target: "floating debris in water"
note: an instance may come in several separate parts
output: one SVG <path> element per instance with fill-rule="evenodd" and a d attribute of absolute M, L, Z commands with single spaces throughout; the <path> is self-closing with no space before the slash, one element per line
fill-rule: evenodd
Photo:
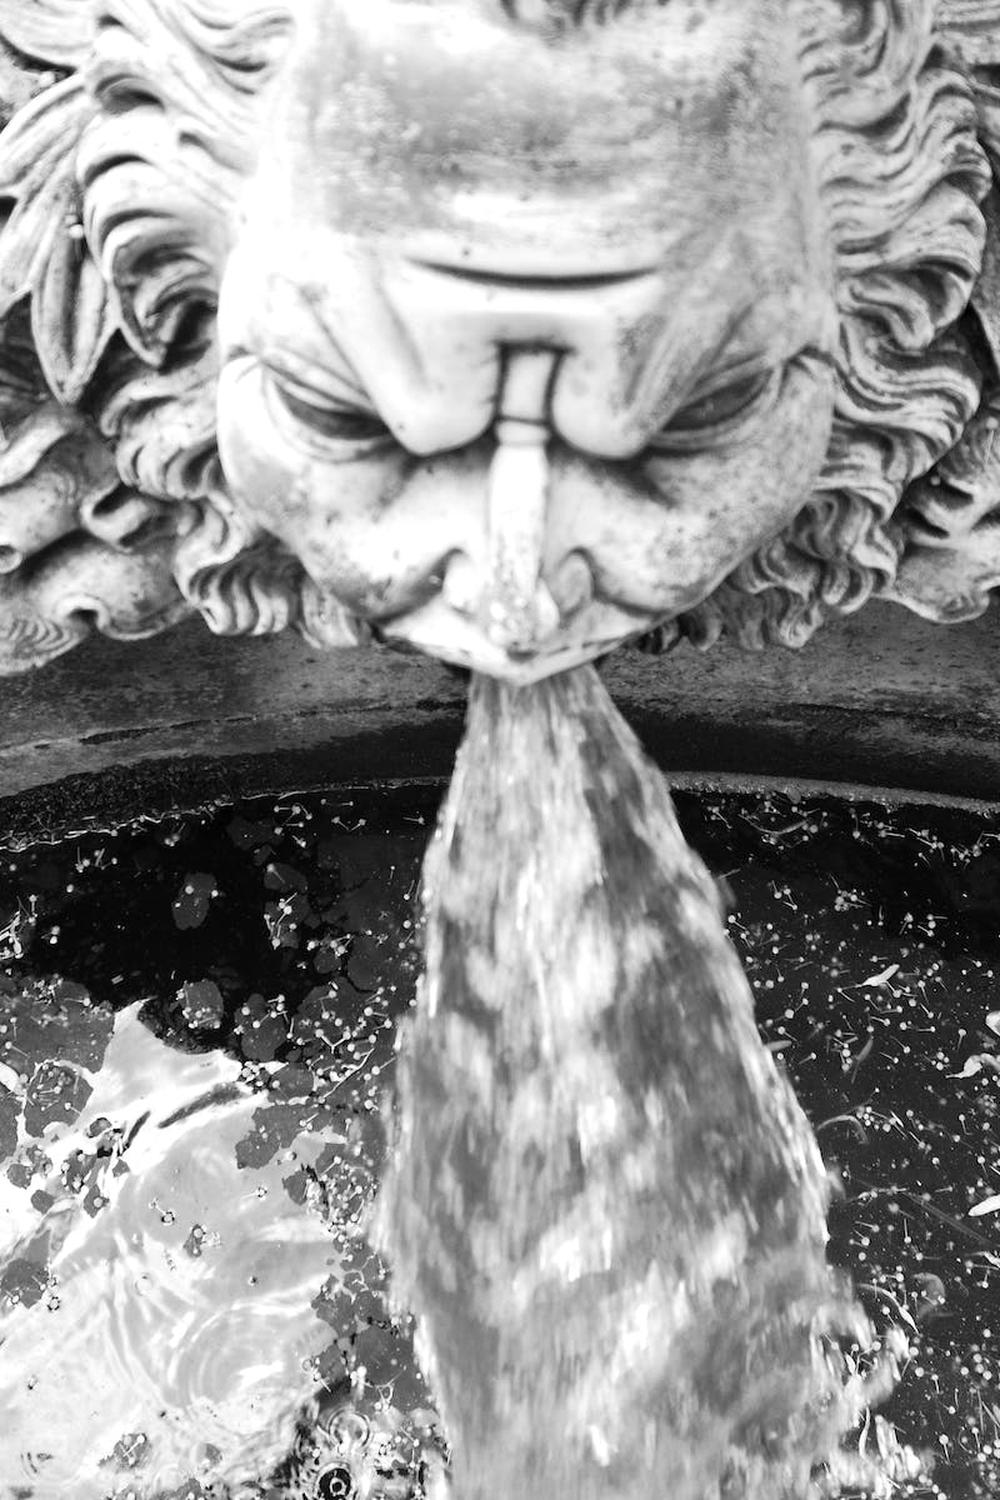
<path fill-rule="evenodd" d="M 838 798 L 699 791 L 674 795 L 685 834 L 731 891 L 729 931 L 754 988 L 759 1029 L 797 1090 L 840 1185 L 830 1206 L 831 1260 L 849 1270 L 880 1339 L 902 1326 L 912 1352 L 898 1387 L 880 1411 L 915 1448 L 936 1454 L 934 1474 L 899 1482 L 892 1500 L 995 1500 L 1000 1491 L 1000 1232 L 994 1215 L 970 1219 L 967 1211 L 1000 1185 L 1000 1079 L 987 1067 L 958 1079 L 968 1057 L 999 1055 L 992 1019 L 1000 1002 L 1000 833 L 995 818 L 967 810 L 847 802 Z M 15 1150 L 23 1086 L 43 1058 L 95 1069 L 115 1012 L 142 1000 L 144 1019 L 171 1044 L 164 1057 L 219 1051 L 240 1063 L 256 1094 L 254 1120 L 240 1149 L 248 1162 L 274 1158 L 307 1113 L 315 1129 L 352 1144 L 332 1147 L 332 1164 L 295 1178 L 295 1193 L 329 1200 L 332 1280 L 318 1304 L 331 1338 L 313 1378 L 319 1390 L 361 1380 L 367 1394 L 351 1397 L 368 1416 L 380 1402 L 411 1414 L 431 1400 L 414 1367 L 408 1327 L 392 1323 L 380 1289 L 381 1267 L 333 1210 L 363 1215 L 381 1167 L 379 1113 L 393 1074 L 394 1025 L 410 1004 L 420 959 L 415 891 L 439 792 L 412 784 L 263 799 L 22 847 L 0 861 L 0 928 L 11 926 L 17 941 L 0 940 L 0 971 L 10 978 L 0 998 L 0 1180 L 9 1169 L 33 1195 L 41 1150 Z M 271 860 L 297 868 L 307 879 L 310 911 L 296 929 L 296 947 L 273 948 L 264 919 Z M 211 873 L 221 894 L 200 928 L 177 929 L 171 905 L 191 872 Z M 221 1027 L 198 1030 L 177 997 L 182 985 L 214 982 L 225 1000 Z M 0 1472 L 0 1496 L 50 1500 L 21 1466 L 13 1475 Z M 155 1496 L 157 1500 L 235 1500 L 205 1480 Z M 235 1030 L 237 1011 L 254 994 L 272 1029 Z M 32 1026 L 2 1019 L 11 996 L 28 994 Z M 306 1106 L 285 1102 L 316 1062 L 315 1091 Z M 896 962 L 900 969 L 879 988 L 861 985 Z M 36 1445 L 43 1453 L 58 1448 L 58 1432 L 44 1432 Z M 142 1468 L 121 1479 L 142 1495 Z M 845 1351 L 862 1369 L 867 1362 L 860 1348 Z M 852 1499 L 873 1493 L 859 1483 L 848 1488 Z M 875 1416 L 864 1438 L 877 1451 Z M 68 1004 L 73 988 L 93 1001 Z"/>
<path fill-rule="evenodd" d="M 192 1056 L 176 1052 L 152 1036 L 133 1005 L 113 1018 L 76 995 L 69 1002 L 92 1021 L 93 1051 L 37 1068 L 20 1093 L 21 1125 L 13 1156 L 23 1171 L 0 1179 L 0 1261 L 5 1267 L 0 1304 L 0 1474 L 7 1485 L 17 1476 L 32 1496 L 95 1500 L 131 1493 L 156 1494 L 196 1478 L 231 1482 L 257 1477 L 287 1449 L 298 1409 L 313 1389 L 307 1362 L 322 1353 L 329 1333 L 311 1305 L 330 1273 L 331 1234 L 321 1214 L 292 1200 L 282 1184 L 288 1174 L 313 1167 L 328 1143 L 304 1132 L 269 1164 L 238 1170 L 235 1149 L 250 1127 L 256 1099 L 240 1080 L 240 1065 L 216 1053 Z M 30 1012 L 8 997 L 7 1024 L 36 1025 L 37 993 Z"/>

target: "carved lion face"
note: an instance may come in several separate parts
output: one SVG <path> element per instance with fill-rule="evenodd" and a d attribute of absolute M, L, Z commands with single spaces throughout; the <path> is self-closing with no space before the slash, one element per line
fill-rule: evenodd
<path fill-rule="evenodd" d="M 535 677 L 590 657 L 698 604 L 755 547 L 787 526 L 820 472 L 832 427 L 837 316 L 797 51 L 783 3 L 730 0 L 707 9 L 695 0 L 625 16 L 613 25 L 559 36 L 512 23 L 499 6 L 310 0 L 297 10 L 294 40 L 274 88 L 260 158 L 222 289 L 220 435 L 223 463 L 241 504 L 300 558 L 317 585 L 384 631 L 453 661 L 514 679 Z"/>
<path fill-rule="evenodd" d="M 951 0 L 913 0 L 904 7 L 849 0 L 581 0 L 101 0 L 0 0 L 0 37 L 71 71 L 20 113 L 0 140 L 0 190 L 18 204 L 0 238 L 0 317 L 16 320 L 28 297 L 42 375 L 55 395 L 84 414 L 110 446 L 126 498 L 100 500 L 104 540 L 177 580 L 163 618 L 184 599 L 223 632 L 297 627 L 326 645 L 353 642 L 366 629 L 492 674 L 529 681 L 646 634 L 801 643 L 828 612 L 852 610 L 892 583 L 907 536 L 901 498 L 959 439 L 979 404 L 979 376 L 960 324 L 981 266 L 984 230 L 978 203 L 989 183 L 969 80 L 932 37 Z"/>

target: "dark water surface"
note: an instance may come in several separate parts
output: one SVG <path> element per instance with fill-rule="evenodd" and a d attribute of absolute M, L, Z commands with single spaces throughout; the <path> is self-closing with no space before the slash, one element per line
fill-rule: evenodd
<path fill-rule="evenodd" d="M 433 1493 L 440 1465 L 429 1397 L 416 1373 L 408 1330 L 389 1317 L 379 1261 L 355 1231 L 376 1186 L 383 1147 L 379 1113 L 392 1077 L 395 1024 L 412 1002 L 419 965 L 416 884 L 438 794 L 413 788 L 292 797 L 179 816 L 8 854 L 0 881 L 0 1500 L 396 1496 Z M 876 1325 L 902 1327 L 914 1352 L 889 1412 L 905 1441 L 936 1454 L 934 1478 L 909 1492 L 965 1500 L 1000 1494 L 1000 1234 L 1000 829 L 976 815 L 732 795 L 678 795 L 684 830 L 732 895 L 731 933 L 755 990 L 762 1034 L 788 1068 L 842 1187 L 831 1218 L 831 1258 L 851 1271 Z"/>

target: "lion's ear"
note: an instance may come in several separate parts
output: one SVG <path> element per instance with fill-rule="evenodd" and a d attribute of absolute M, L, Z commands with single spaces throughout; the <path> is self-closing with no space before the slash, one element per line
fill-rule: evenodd
<path fill-rule="evenodd" d="M 89 51 L 95 30 L 95 12 L 92 0 L 0 0 L 0 35 L 23 54 L 60 68 L 73 69 L 80 65 Z"/>

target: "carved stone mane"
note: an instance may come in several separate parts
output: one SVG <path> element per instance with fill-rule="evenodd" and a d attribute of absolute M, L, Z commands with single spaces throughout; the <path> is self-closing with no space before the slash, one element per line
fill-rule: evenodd
<path fill-rule="evenodd" d="M 96 628 L 122 639 L 150 634 L 197 610 L 216 633 L 265 633 L 293 626 L 321 645 L 349 645 L 367 635 L 367 625 L 310 571 L 311 558 L 275 537 L 234 490 L 217 452 L 217 304 L 226 266 L 244 236 L 242 198 L 269 129 L 269 99 L 280 76 L 300 7 L 239 0 L 0 0 L 0 31 L 15 110 L 0 138 L 0 193 L 8 205 L 0 246 L 0 670 L 14 672 L 45 662 Z M 656 625 L 646 644 L 663 647 L 683 636 L 707 646 L 726 633 L 746 646 L 804 643 L 826 616 L 851 612 L 878 595 L 945 622 L 981 614 L 1000 581 L 1000 460 L 993 455 L 1000 414 L 1000 239 L 994 174 L 1000 167 L 1000 3 L 976 0 L 795 0 L 785 24 L 794 28 L 835 291 L 834 416 L 826 463 L 788 526 L 758 541 L 709 593 Z M 603 0 L 495 0 L 509 27 L 544 33 L 540 46 L 577 46 L 671 6 Z M 486 13 L 486 0 L 466 0 L 469 13 Z"/>

